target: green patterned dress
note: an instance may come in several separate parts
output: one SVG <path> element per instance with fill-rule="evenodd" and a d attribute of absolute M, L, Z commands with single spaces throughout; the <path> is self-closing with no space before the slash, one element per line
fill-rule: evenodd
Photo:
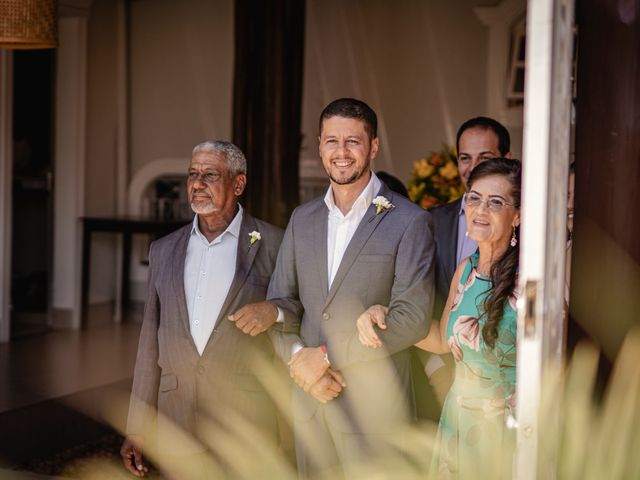
<path fill-rule="evenodd" d="M 452 306 L 446 330 L 446 338 L 456 362 L 455 380 L 445 400 L 439 424 L 437 448 L 432 462 L 431 473 L 438 478 L 480 479 L 485 478 L 510 478 L 514 432 L 505 427 L 505 418 L 510 412 L 515 390 L 516 342 L 516 326 L 515 295 L 510 298 L 498 327 L 498 338 L 493 349 L 485 344 L 482 334 L 482 329 L 486 321 L 484 315 L 478 320 L 491 285 L 490 278 L 477 274 L 478 254 L 476 251 L 469 259 L 464 269 Z"/>

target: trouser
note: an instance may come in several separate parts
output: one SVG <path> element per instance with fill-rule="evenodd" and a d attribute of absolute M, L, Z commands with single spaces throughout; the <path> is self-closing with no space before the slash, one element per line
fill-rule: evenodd
<path fill-rule="evenodd" d="M 327 421 L 326 410 L 320 405 L 315 414 L 311 419 L 303 421 L 294 420 L 294 430 L 296 446 L 296 456 L 299 478 L 308 479 L 329 478 L 333 479 L 354 478 L 365 478 L 364 471 L 373 467 L 374 462 L 381 460 L 393 450 L 389 446 L 389 440 L 393 437 L 398 444 L 398 436 L 402 434 L 400 429 L 395 433 L 365 434 L 340 431 L 333 426 Z"/>
<path fill-rule="evenodd" d="M 172 480 L 180 480 L 221 479 L 227 477 L 208 451 L 203 452 L 184 455 L 177 455 L 163 454 L 158 458 L 159 468 L 165 478 Z"/>

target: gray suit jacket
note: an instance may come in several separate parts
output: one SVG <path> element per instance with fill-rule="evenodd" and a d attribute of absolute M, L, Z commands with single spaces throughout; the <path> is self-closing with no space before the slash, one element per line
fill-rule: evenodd
<path fill-rule="evenodd" d="M 462 198 L 453 202 L 436 207 L 431 212 L 433 219 L 435 244 L 436 244 L 435 276 L 436 290 L 436 295 L 434 311 L 434 318 L 440 318 L 448 296 L 450 284 L 452 280 L 457 266 L 456 262 L 458 235 L 458 229 L 459 213 L 461 206 Z"/>
<path fill-rule="evenodd" d="M 244 334 L 225 318 L 245 304 L 264 300 L 283 234 L 282 230 L 252 217 L 244 211 L 240 232 L 235 275 L 204 352 L 200 357 L 191 336 L 184 287 L 184 271 L 186 252 L 192 226 L 188 225 L 159 240 L 150 245 L 148 291 L 139 343 L 126 433 L 143 433 L 156 426 L 159 446 L 177 446 L 165 417 L 183 431 L 197 438 L 202 438 L 201 429 L 207 420 L 216 425 L 226 413 L 232 410 L 275 439 L 277 432 L 275 408 L 260 382 L 254 375 L 251 363 L 257 353 L 267 362 L 275 358 L 269 335 L 263 334 L 253 337 Z M 249 232 L 255 230 L 261 233 L 261 239 L 249 248 Z M 186 451 L 172 450 L 172 454 L 191 453 L 188 447 Z"/>
<path fill-rule="evenodd" d="M 375 206 L 370 206 L 349 243 L 330 289 L 328 288 L 327 243 L 328 209 L 321 197 L 297 208 L 292 215 L 285 234 L 267 297 L 284 311 L 285 321 L 280 326 L 284 332 L 295 332 L 304 345 L 315 347 L 326 343 L 332 367 L 343 372 L 347 386 L 338 398 L 326 404 L 325 409 L 327 421 L 333 429 L 347 433 L 389 433 L 413 415 L 414 408 L 408 347 L 426 336 L 429 327 L 433 294 L 433 261 L 434 249 L 430 214 L 383 185 L 379 193 L 391 201 L 396 207 L 376 214 Z M 356 320 L 361 313 L 374 304 L 389 305 L 388 329 L 379 333 L 385 347 L 381 349 L 368 349 L 360 344 L 356 330 Z M 294 418 L 300 423 L 312 417 L 321 404 L 296 386 L 293 395 Z M 287 361 L 290 357 L 289 343 L 281 341 L 287 334 L 281 332 L 275 340 L 280 354 Z"/>

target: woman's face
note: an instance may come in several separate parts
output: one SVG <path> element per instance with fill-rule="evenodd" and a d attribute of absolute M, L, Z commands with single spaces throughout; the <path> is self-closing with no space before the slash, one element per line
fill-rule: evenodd
<path fill-rule="evenodd" d="M 465 208 L 468 234 L 471 238 L 479 243 L 488 243 L 503 246 L 509 245 L 514 227 L 518 226 L 520 222 L 520 214 L 519 209 L 513 206 L 516 202 L 512 195 L 512 189 L 511 184 L 505 176 L 499 175 L 493 175 L 478 179 L 471 185 L 467 195 L 470 199 L 474 199 L 476 204 L 480 200 L 479 205 L 470 205 L 465 201 Z"/>

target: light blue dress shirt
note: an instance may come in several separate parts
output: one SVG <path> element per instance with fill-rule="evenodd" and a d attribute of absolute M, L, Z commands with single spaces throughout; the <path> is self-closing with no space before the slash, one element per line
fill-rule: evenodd
<path fill-rule="evenodd" d="M 187 249 L 184 272 L 184 284 L 191 334 L 200 356 L 203 353 L 227 295 L 235 274 L 238 242 L 243 213 L 242 207 L 238 204 L 238 212 L 225 231 L 210 243 L 198 228 L 198 216 L 195 215 Z"/>
<path fill-rule="evenodd" d="M 458 233 L 456 257 L 456 266 L 460 264 L 462 260 L 468 257 L 477 250 L 478 247 L 477 242 L 466 235 L 467 229 L 466 217 L 465 213 L 464 202 L 461 202 L 461 206 L 458 219 Z"/>

